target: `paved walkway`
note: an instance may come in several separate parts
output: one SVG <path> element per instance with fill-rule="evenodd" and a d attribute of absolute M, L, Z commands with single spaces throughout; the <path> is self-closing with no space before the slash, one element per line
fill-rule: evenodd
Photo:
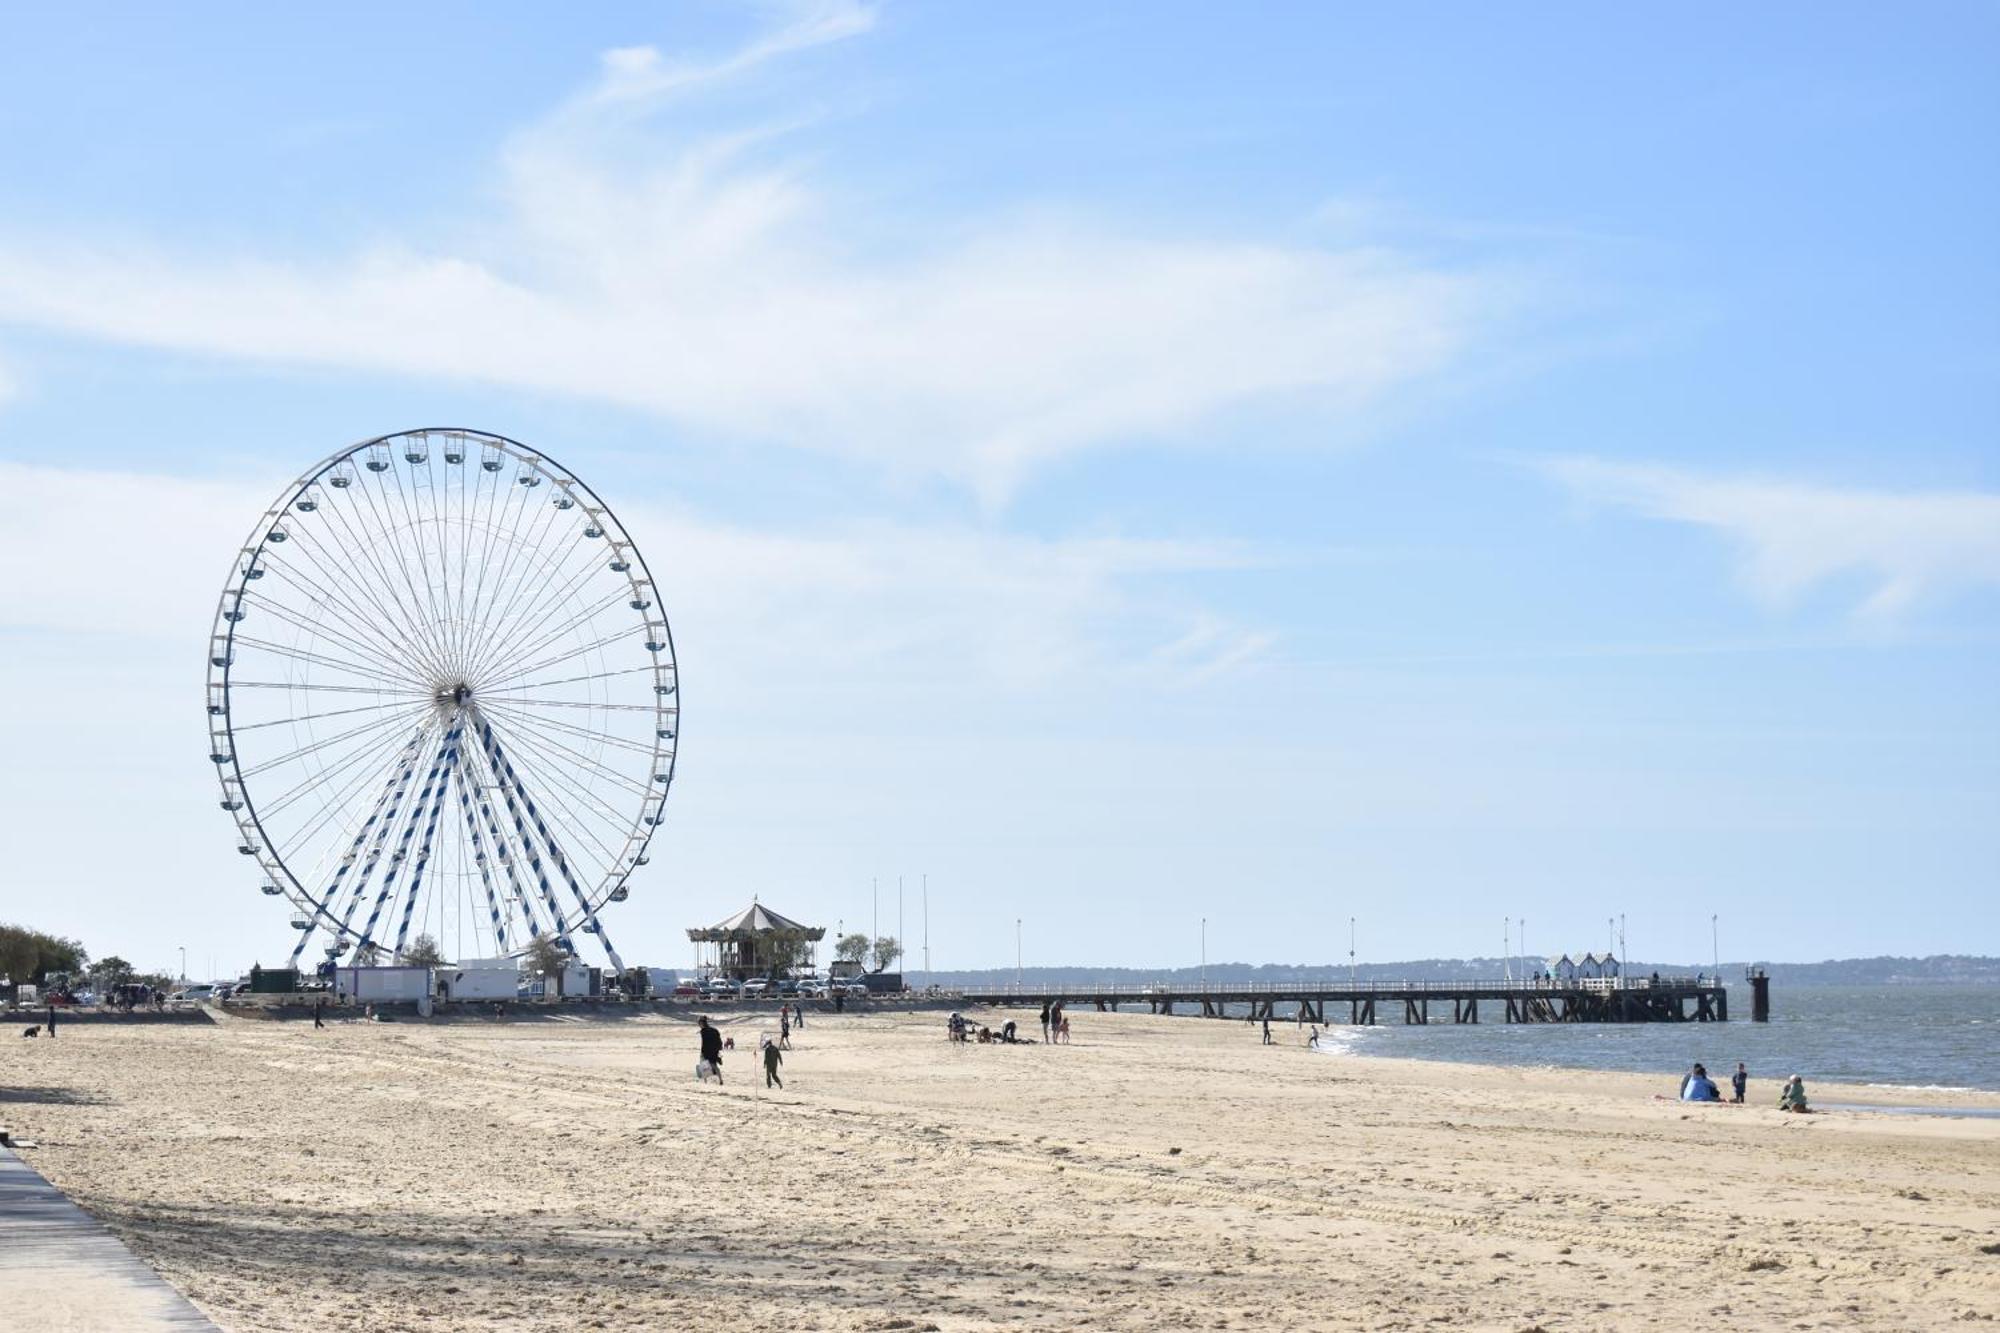
<path fill-rule="evenodd" d="M 106 1230 L 7 1148 L 0 1147 L 0 1294 L 8 1314 L 39 1333 L 218 1333 L 217 1327 Z"/>

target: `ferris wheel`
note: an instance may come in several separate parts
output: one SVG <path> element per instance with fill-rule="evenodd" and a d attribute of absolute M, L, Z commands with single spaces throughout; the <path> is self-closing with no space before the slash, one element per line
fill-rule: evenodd
<path fill-rule="evenodd" d="M 243 856 L 261 867 L 263 894 L 290 902 L 294 965 L 317 937 L 327 957 L 396 958 L 426 935 L 451 958 L 517 956 L 543 936 L 574 956 L 579 934 L 595 937 L 614 967 L 624 969 L 599 916 L 606 904 L 623 900 L 662 816 L 675 765 L 680 698 L 671 634 L 646 562 L 604 502 L 578 478 L 539 452 L 504 437 L 466 429 L 423 429 L 380 437 L 340 450 L 294 481 L 258 521 L 223 587 L 211 636 L 207 698 L 212 760 Z"/>

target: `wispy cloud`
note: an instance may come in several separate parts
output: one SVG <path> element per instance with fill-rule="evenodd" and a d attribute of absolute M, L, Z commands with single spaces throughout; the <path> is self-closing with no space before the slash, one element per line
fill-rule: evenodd
<path fill-rule="evenodd" d="M 1175 574 L 1250 568 L 1263 557 L 1232 544 L 1103 537 L 1045 538 L 1000 534 L 973 526 L 847 525 L 814 532 L 779 532 L 723 522 L 654 500 L 619 504 L 620 516 L 653 561 L 692 679 L 709 691 L 805 700 L 865 687 L 875 699 L 912 690 L 1029 693 L 1112 677 L 1154 686 L 1197 683 L 1236 669 L 1269 641 L 1267 635 L 1163 589 Z M 0 583 L 10 590 L 0 609 L 0 629 L 54 630 L 147 644 L 195 643 L 205 632 L 240 539 L 286 481 L 283 476 L 222 481 L 0 462 Z"/>
<path fill-rule="evenodd" d="M 1728 537 L 1743 553 L 1745 582 L 1761 597 L 1782 601 L 1835 577 L 1857 576 L 1873 584 L 1857 609 L 1864 618 L 1892 619 L 1919 601 L 1982 586 L 2000 585 L 2000 494 L 1979 491 L 1899 492 L 1837 488 L 1790 480 L 1709 475 L 1670 467 L 1570 457 L 1537 461 L 1535 466 L 1587 503 L 1625 509 L 1651 518 L 1700 526 Z"/>
<path fill-rule="evenodd" d="M 1379 246 L 1319 247 L 1136 231 L 1064 206 L 935 219 L 910 243 L 908 219 L 878 220 L 781 153 L 793 107 L 717 129 L 715 106 L 680 114 L 711 90 L 728 87 L 738 108 L 777 62 L 869 30 L 869 10 L 837 5 L 803 11 L 730 54 L 695 65 L 644 47 L 612 51 L 595 81 L 499 148 L 494 168 L 502 204 L 493 220 L 460 237 L 430 239 L 440 219 L 418 219 L 411 235 L 336 258 L 227 254 L 155 245 L 36 235 L 0 236 L 0 320 L 253 363 L 332 367 L 503 384 L 632 406 L 704 432 L 838 454 L 876 467 L 946 477 L 998 504 L 1038 465 L 1076 452 L 1194 434 L 1217 414 L 1252 402 L 1296 401 L 1345 424 L 1368 405 L 1456 367 L 1511 298 L 1498 277 L 1431 266 Z"/>

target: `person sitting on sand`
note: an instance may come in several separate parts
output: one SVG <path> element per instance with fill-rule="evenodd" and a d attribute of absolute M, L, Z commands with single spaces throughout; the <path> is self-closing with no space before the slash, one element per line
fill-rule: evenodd
<path fill-rule="evenodd" d="M 1683 1082 L 1679 1100 L 1694 1102 L 1717 1102 L 1721 1100 L 1719 1090 L 1709 1077 L 1704 1067 L 1698 1063 Z"/>
<path fill-rule="evenodd" d="M 1801 1076 L 1795 1073 L 1789 1079 L 1782 1089 L 1779 1105 L 1781 1111 L 1797 1113 L 1810 1113 L 1806 1093 Z"/>

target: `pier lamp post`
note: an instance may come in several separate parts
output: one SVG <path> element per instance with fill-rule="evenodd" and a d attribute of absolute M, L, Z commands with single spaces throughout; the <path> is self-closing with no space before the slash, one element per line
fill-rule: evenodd
<path fill-rule="evenodd" d="M 1720 977 L 1719 966 L 1719 914 L 1712 914 L 1711 920 L 1712 936 L 1712 960 L 1718 982 Z"/>
<path fill-rule="evenodd" d="M 1022 987 L 1022 981 L 1021 919 L 1017 917 L 1016 927 L 1017 939 L 1017 991 Z"/>
<path fill-rule="evenodd" d="M 1201 920 L 1201 982 L 1204 995 L 1207 993 L 1206 972 L 1205 932 L 1206 920 L 1204 916 Z"/>
<path fill-rule="evenodd" d="M 1356 952 L 1355 946 L 1356 934 L 1356 917 L 1350 916 L 1350 990 L 1356 986 L 1356 968 L 1355 964 Z"/>
<path fill-rule="evenodd" d="M 184 984 L 186 980 L 186 951 L 185 946 L 177 946 L 179 950 L 181 959 L 180 964 L 179 978 Z"/>

